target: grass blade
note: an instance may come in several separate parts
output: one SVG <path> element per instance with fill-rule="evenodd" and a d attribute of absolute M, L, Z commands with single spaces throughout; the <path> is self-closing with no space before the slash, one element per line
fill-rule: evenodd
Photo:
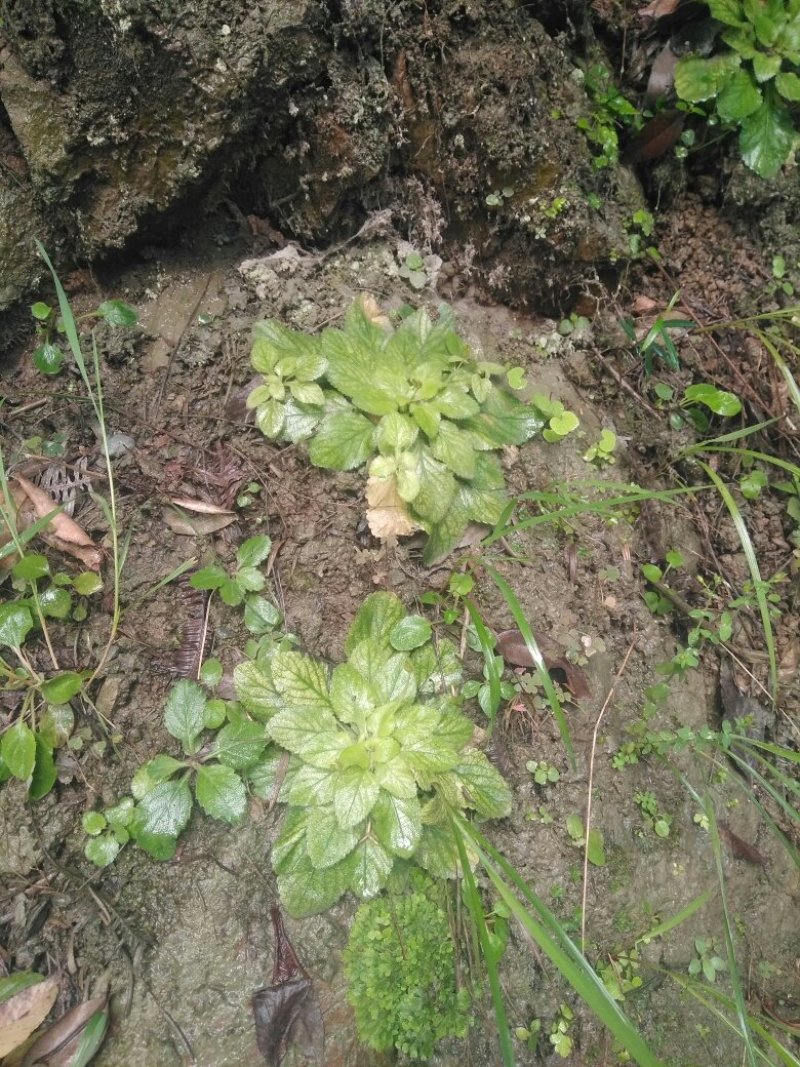
<path fill-rule="evenodd" d="M 527 934 L 551 960 L 586 1005 L 611 1032 L 615 1038 L 630 1054 L 641 1067 L 663 1067 L 632 1023 L 624 1014 L 584 956 L 564 931 L 556 919 L 508 863 L 473 826 L 461 817 L 455 816 L 456 838 L 459 831 L 469 837 L 487 875 L 503 901 Z M 538 921 L 527 907 L 523 905 L 504 879 L 510 881 L 540 915 Z"/>
<path fill-rule="evenodd" d="M 501 680 L 496 661 L 495 642 L 476 606 L 470 598 L 465 598 L 464 602 L 477 635 L 483 655 L 487 680 L 489 685 L 490 699 L 490 707 L 488 715 L 490 722 L 490 727 L 493 727 L 495 718 L 501 702 Z"/>
<path fill-rule="evenodd" d="M 751 576 L 755 595 L 761 618 L 770 667 L 770 689 L 773 702 L 777 699 L 778 680 L 777 673 L 777 660 L 774 636 L 764 582 L 761 575 L 753 544 L 739 508 L 728 488 L 716 472 L 705 461 L 699 460 L 699 463 L 716 487 L 731 516 L 745 556 Z"/>
<path fill-rule="evenodd" d="M 575 756 L 568 723 L 554 686 L 552 679 L 545 665 L 542 655 L 523 610 L 514 592 L 500 573 L 482 560 L 479 564 L 485 569 L 497 586 L 506 603 L 523 638 L 528 652 L 540 675 L 547 698 L 558 726 L 560 735 L 569 759 L 571 768 L 575 769 Z"/>
<path fill-rule="evenodd" d="M 497 1028 L 503 1067 L 514 1067 L 515 1063 L 511 1036 L 506 1014 L 497 966 L 497 960 L 486 925 L 482 904 L 468 857 L 463 837 L 453 824 L 453 835 L 458 852 L 464 880 L 463 892 L 478 939 L 488 978 Z"/>
<path fill-rule="evenodd" d="M 750 1067 L 756 1067 L 756 1050 L 749 1024 L 742 981 L 735 950 L 728 906 L 722 855 L 722 848 L 713 805 L 708 795 L 704 799 L 704 810 L 707 818 L 719 885 L 729 978 L 731 985 L 745 1053 Z"/>

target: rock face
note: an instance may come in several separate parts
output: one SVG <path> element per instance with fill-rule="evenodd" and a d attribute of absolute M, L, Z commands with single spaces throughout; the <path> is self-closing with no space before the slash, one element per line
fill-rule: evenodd
<path fill-rule="evenodd" d="M 31 290 L 39 275 L 31 237 L 40 236 L 64 266 L 96 258 L 177 220 L 185 222 L 211 200 L 226 198 L 293 237 L 318 243 L 354 232 L 370 209 L 388 206 L 422 253 L 443 242 L 466 250 L 470 265 L 493 293 L 529 305 L 562 306 L 597 264 L 625 255 L 622 198 L 601 182 L 574 119 L 590 110 L 579 69 L 536 19 L 536 5 L 512 0 L 440 0 L 403 4 L 382 0 L 207 0 L 192 5 L 168 0 L 6 0 L 0 62 L 0 310 Z"/>

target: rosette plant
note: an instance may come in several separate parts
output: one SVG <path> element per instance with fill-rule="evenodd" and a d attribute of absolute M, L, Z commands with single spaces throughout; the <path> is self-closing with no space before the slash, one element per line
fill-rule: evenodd
<path fill-rule="evenodd" d="M 422 528 L 429 536 L 423 559 L 431 562 L 455 547 L 469 522 L 496 524 L 507 501 L 498 453 L 504 446 L 521 444 L 533 436 L 546 422 L 535 406 L 525 403 L 512 391 L 525 385 L 523 369 L 478 359 L 455 331 L 451 313 L 443 306 L 435 323 L 423 310 L 410 313 L 394 328 L 371 301 L 355 303 L 342 329 L 327 329 L 316 337 L 292 330 L 273 320 L 255 324 L 251 363 L 263 378 L 249 395 L 248 406 L 255 409 L 257 426 L 270 438 L 295 442 L 309 438 L 309 458 L 317 467 L 348 471 L 368 465 L 368 516 L 373 533 L 381 537 L 403 535 Z"/>
<path fill-rule="evenodd" d="M 274 745 L 291 753 L 279 798 L 287 804 L 281 831 L 272 848 L 272 862 L 284 906 L 296 918 L 325 910 L 349 890 L 361 898 L 372 898 L 384 887 L 396 863 L 410 860 L 438 877 L 455 876 L 459 862 L 450 827 L 450 812 L 470 810 L 487 819 L 507 816 L 512 796 L 502 776 L 472 743 L 473 725 L 462 712 L 455 687 L 460 680 L 460 662 L 452 642 L 432 640 L 430 624 L 420 616 L 408 616 L 397 596 L 380 591 L 367 598 L 351 626 L 345 644 L 346 661 L 330 670 L 325 662 L 285 649 L 236 667 L 235 682 L 240 703 L 253 718 L 263 721 Z M 264 755 L 273 768 L 276 748 Z"/>

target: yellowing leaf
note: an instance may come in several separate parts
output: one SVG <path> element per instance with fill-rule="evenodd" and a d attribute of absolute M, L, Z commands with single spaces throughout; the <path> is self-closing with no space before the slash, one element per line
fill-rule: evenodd
<path fill-rule="evenodd" d="M 366 493 L 369 506 L 366 515 L 371 533 L 382 540 L 386 540 L 390 538 L 407 536 L 422 528 L 409 516 L 404 502 L 398 494 L 396 478 L 380 479 L 369 477 Z"/>
<path fill-rule="evenodd" d="M 46 1018 L 56 999 L 58 992 L 58 983 L 53 979 L 47 979 L 21 991 L 0 1005 L 0 1057 L 4 1057 L 25 1042 L 28 1038 Z"/>

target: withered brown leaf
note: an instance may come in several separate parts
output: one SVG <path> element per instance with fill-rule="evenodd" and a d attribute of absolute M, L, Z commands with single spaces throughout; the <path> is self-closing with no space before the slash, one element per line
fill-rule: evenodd
<path fill-rule="evenodd" d="M 317 1064 L 323 1064 L 324 1033 L 322 1016 L 313 981 L 301 965 L 285 930 L 280 910 L 273 906 L 271 913 L 275 943 L 272 984 L 256 992 L 252 998 L 258 1048 L 269 1067 L 279 1067 L 290 1045 L 296 1046 L 306 1058 Z"/>

